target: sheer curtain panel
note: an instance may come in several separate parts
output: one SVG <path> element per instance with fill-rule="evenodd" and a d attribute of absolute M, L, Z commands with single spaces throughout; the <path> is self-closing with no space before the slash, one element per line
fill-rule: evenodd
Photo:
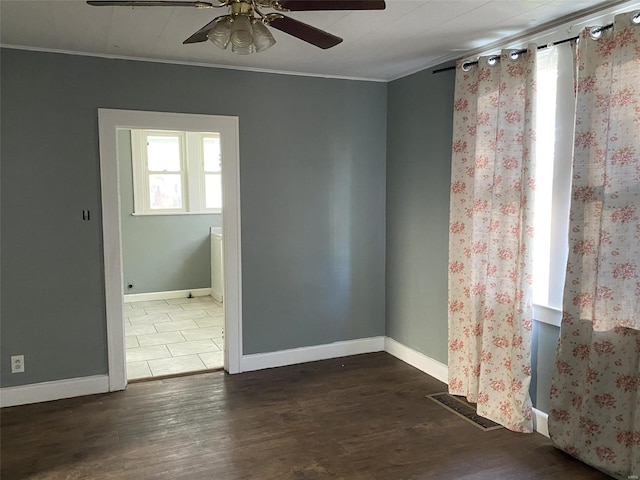
<path fill-rule="evenodd" d="M 569 254 L 563 302 L 563 318 L 552 386 L 549 431 L 555 446 L 619 479 L 640 478 L 640 400 L 638 393 L 640 382 L 640 47 L 640 27 L 633 21 L 634 13 L 616 16 L 613 27 L 601 30 L 597 39 L 592 39 L 588 29 L 583 32 L 578 47 L 577 104 L 569 237 Z"/>
<path fill-rule="evenodd" d="M 477 404 L 478 413 L 515 431 L 532 432 L 531 401 L 528 394 L 531 374 L 530 355 L 532 319 L 532 261 L 535 148 L 534 114 L 537 52 L 535 45 L 530 45 L 526 52 L 503 51 L 499 57 L 481 57 L 477 64 L 468 68 L 462 61 L 457 64 L 455 90 L 449 254 L 449 391 Z"/>

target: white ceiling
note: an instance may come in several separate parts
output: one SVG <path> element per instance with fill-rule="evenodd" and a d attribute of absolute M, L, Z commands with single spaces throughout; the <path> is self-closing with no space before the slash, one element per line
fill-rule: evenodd
<path fill-rule="evenodd" d="M 257 54 L 242 56 L 220 50 L 209 42 L 185 45 L 181 42 L 217 16 L 226 13 L 220 10 L 177 7 L 91 7 L 82 0 L 0 0 L 0 42 L 3 46 L 210 65 L 338 77 L 369 79 L 387 81 L 498 44 L 506 39 L 514 39 L 523 33 L 539 30 L 541 26 L 577 14 L 593 13 L 594 8 L 619 11 L 637 2 L 590 0 L 387 0 L 387 9 L 382 11 L 291 12 L 289 16 L 344 38 L 343 43 L 329 50 L 322 50 L 271 28 L 277 42 L 273 48 Z M 556 27 L 555 36 L 577 35 L 576 29 L 568 30 L 566 23 L 559 31 Z"/>

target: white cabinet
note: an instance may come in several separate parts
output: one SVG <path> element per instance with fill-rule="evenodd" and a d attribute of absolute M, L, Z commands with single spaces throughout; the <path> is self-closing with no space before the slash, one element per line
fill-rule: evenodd
<path fill-rule="evenodd" d="M 211 277 L 211 296 L 217 301 L 221 303 L 223 302 L 224 290 L 224 270 L 222 248 L 222 231 L 221 227 L 211 227 Z"/>

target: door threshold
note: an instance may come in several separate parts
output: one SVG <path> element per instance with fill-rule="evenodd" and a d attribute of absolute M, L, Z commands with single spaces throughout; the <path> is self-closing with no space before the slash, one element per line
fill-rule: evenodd
<path fill-rule="evenodd" d="M 206 369 L 184 372 L 180 372 L 173 374 L 162 375 L 158 376 L 146 377 L 129 380 L 127 382 L 128 384 L 141 383 L 158 380 L 163 380 L 173 378 L 204 374 L 207 373 L 224 372 L 224 367 L 220 366 L 220 367 L 210 369 Z"/>

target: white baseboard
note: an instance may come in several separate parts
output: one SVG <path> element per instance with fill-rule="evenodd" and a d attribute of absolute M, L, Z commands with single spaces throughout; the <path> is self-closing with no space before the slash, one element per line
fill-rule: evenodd
<path fill-rule="evenodd" d="M 448 385 L 448 366 L 411 348 L 404 345 L 389 337 L 385 337 L 385 351 L 412 366 L 437 379 Z"/>
<path fill-rule="evenodd" d="M 534 430 L 539 433 L 549 438 L 550 437 L 548 429 L 548 414 L 538 409 L 534 408 L 532 409 L 534 425 Z"/>
<path fill-rule="evenodd" d="M 153 292 L 133 294 L 124 294 L 124 303 L 131 303 L 143 301 L 164 300 L 182 298 L 186 298 L 190 294 L 194 297 L 208 296 L 211 295 L 211 288 L 200 288 L 194 289 L 169 291 Z"/>
<path fill-rule="evenodd" d="M 408 364 L 441 381 L 448 385 L 448 366 L 400 343 L 389 337 L 385 337 L 385 351 Z M 535 431 L 549 438 L 548 425 L 548 414 L 537 409 L 532 408 L 534 427 Z"/>
<path fill-rule="evenodd" d="M 353 340 L 336 342 L 328 344 L 297 348 L 273 352 L 244 355 L 241 360 L 241 371 L 252 371 L 309 362 L 366 353 L 384 351 L 385 341 L 385 337 L 379 336 Z"/>
<path fill-rule="evenodd" d="M 0 388 L 0 407 L 5 407 L 43 402 L 92 394 L 105 393 L 109 391 L 109 379 L 108 375 L 93 376 L 38 383 L 21 386 L 8 387 Z"/>
<path fill-rule="evenodd" d="M 210 294 L 214 299 L 215 301 L 219 303 L 223 303 L 224 297 L 223 299 L 223 295 L 220 291 L 216 291 L 212 289 Z"/>
<path fill-rule="evenodd" d="M 252 371 L 366 353 L 384 351 L 446 384 L 448 383 L 448 366 L 388 337 L 379 336 L 333 343 L 258 354 L 244 355 L 240 363 L 241 371 Z M 109 392 L 109 375 L 94 376 L 47 382 L 20 386 L 0 388 L 0 407 L 6 407 Z M 548 425 L 548 414 L 533 408 L 534 430 L 549 438 Z"/>

